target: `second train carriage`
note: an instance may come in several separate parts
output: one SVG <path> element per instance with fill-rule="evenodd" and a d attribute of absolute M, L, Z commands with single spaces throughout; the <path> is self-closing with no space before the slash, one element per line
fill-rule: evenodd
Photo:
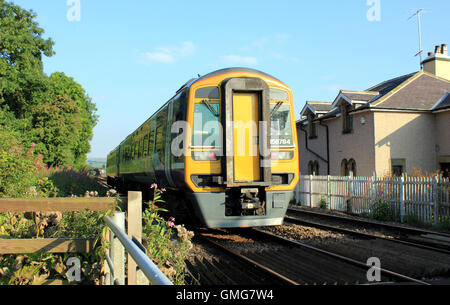
<path fill-rule="evenodd" d="M 142 185 L 148 187 L 153 183 L 169 188 L 178 194 L 180 204 L 193 211 L 202 225 L 209 228 L 269 226 L 282 224 L 288 206 L 293 197 L 293 191 L 299 179 L 299 169 L 297 139 L 292 91 L 288 86 L 275 78 L 257 70 L 242 68 L 230 68 L 213 72 L 188 82 L 152 116 L 107 156 L 107 173 L 109 183 L 126 189 L 132 185 Z"/>

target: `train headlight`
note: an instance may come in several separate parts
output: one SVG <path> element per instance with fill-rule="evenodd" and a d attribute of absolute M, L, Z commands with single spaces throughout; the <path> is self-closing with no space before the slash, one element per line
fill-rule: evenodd
<path fill-rule="evenodd" d="M 218 153 L 213 151 L 193 151 L 192 153 L 192 157 L 194 161 L 215 161 L 219 160 Z"/>
<path fill-rule="evenodd" d="M 292 160 L 294 156 L 294 152 L 292 151 L 272 151 L 271 154 L 271 159 L 274 160 Z"/>

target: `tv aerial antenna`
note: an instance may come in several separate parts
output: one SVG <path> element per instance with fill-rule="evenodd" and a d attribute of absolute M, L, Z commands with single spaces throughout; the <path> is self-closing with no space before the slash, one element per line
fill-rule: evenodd
<path fill-rule="evenodd" d="M 423 52 L 422 45 L 421 23 L 421 15 L 424 13 L 430 12 L 429 11 L 422 9 L 417 9 L 408 19 L 408 21 L 412 19 L 413 17 L 417 16 L 418 23 L 418 27 L 419 45 L 419 50 L 417 54 L 415 55 L 416 57 L 419 56 L 420 62 L 420 70 L 424 69 L 423 68 L 422 63 L 422 56 Z"/>

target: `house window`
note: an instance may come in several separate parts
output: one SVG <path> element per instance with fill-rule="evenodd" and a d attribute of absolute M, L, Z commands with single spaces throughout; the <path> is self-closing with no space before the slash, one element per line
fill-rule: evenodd
<path fill-rule="evenodd" d="M 450 178 L 450 163 L 440 163 L 440 167 L 442 172 L 443 177 L 446 178 Z"/>
<path fill-rule="evenodd" d="M 391 159 L 391 172 L 393 176 L 397 176 L 398 177 L 402 176 L 405 172 L 406 168 L 406 159 Z"/>
<path fill-rule="evenodd" d="M 345 158 L 341 163 L 341 176 L 356 176 L 357 174 L 356 162 L 354 159 L 350 159 L 348 162 Z"/>
<path fill-rule="evenodd" d="M 313 175 L 315 176 L 319 175 L 319 165 L 318 161 L 310 161 L 308 164 L 308 173 L 309 175 Z"/>
<path fill-rule="evenodd" d="M 348 104 L 344 104 L 342 107 L 342 111 L 343 127 L 343 133 L 351 133 L 353 129 L 353 116 L 348 113 L 352 110 L 352 106 Z"/>
<path fill-rule="evenodd" d="M 345 158 L 343 161 L 342 159 L 341 166 L 341 176 L 348 176 L 347 165 L 347 161 Z"/>
<path fill-rule="evenodd" d="M 354 176 L 358 175 L 357 174 L 356 165 L 356 161 L 353 159 L 352 159 L 348 162 L 347 166 L 349 175 Z"/>

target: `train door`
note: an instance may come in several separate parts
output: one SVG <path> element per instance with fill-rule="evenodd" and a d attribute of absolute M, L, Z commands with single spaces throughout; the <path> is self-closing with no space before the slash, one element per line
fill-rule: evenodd
<path fill-rule="evenodd" d="M 253 182 L 261 180 L 260 160 L 259 149 L 259 103 L 259 93 L 233 92 L 233 115 L 234 137 L 234 180 L 237 182 Z"/>
<path fill-rule="evenodd" d="M 267 153 L 267 143 L 270 143 L 270 116 L 269 87 L 263 80 L 256 78 L 232 78 L 225 81 L 222 86 L 223 90 L 222 98 L 223 100 L 223 120 L 225 127 L 224 137 L 225 149 L 225 157 L 222 161 L 222 166 L 225 180 L 224 184 L 229 188 L 246 186 L 257 187 L 268 186 L 271 182 L 271 167 L 265 165 L 270 163 L 270 152 Z"/>

